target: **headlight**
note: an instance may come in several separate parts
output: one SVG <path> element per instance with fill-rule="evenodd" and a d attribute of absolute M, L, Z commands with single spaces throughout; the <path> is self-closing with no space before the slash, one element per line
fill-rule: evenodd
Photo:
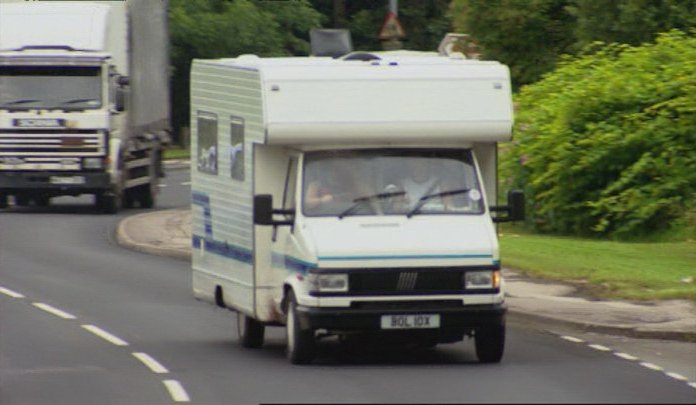
<path fill-rule="evenodd" d="M 88 169 L 103 169 L 104 167 L 104 162 L 103 158 L 99 157 L 93 157 L 89 158 L 84 158 L 83 161 L 83 168 Z"/>
<path fill-rule="evenodd" d="M 501 278 L 500 271 L 470 271 L 464 273 L 464 284 L 466 289 L 488 289 L 499 288 Z"/>
<path fill-rule="evenodd" d="M 348 292 L 348 274 L 327 274 L 313 273 L 309 275 L 310 290 L 317 292 Z"/>

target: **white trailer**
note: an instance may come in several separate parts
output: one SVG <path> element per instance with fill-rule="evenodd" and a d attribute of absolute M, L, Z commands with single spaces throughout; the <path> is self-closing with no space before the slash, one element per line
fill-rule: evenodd
<path fill-rule="evenodd" d="M 193 60 L 191 79 L 193 282 L 194 297 L 238 312 L 239 341 L 248 348 L 263 345 L 265 325 L 287 325 L 288 357 L 294 363 L 309 363 L 315 355 L 315 342 L 320 336 L 337 335 L 343 339 L 374 335 L 424 345 L 453 342 L 472 336 L 481 362 L 499 362 L 504 352 L 506 307 L 495 221 L 521 219 L 524 211 L 522 193 L 510 192 L 507 207 L 495 207 L 497 142 L 511 140 L 513 111 L 508 67 L 499 63 L 433 55 L 417 56 L 384 53 L 357 60 L 317 57 L 267 58 L 245 55 L 233 59 Z M 413 193 L 400 180 L 417 166 L 416 178 L 427 169 L 435 180 Z M 343 189 L 317 196 L 317 183 L 323 181 Z M 499 218 L 494 211 L 508 211 Z"/>
<path fill-rule="evenodd" d="M 146 209 L 154 206 L 161 170 L 161 148 L 170 141 L 167 6 L 167 0 L 83 1 L 43 1 L 21 2 L 0 0 L 0 208 L 6 208 L 11 195 L 16 205 L 27 205 L 32 201 L 38 205 L 47 205 L 52 196 L 94 194 L 97 206 L 109 213 L 116 212 L 122 205 L 131 206 L 137 203 Z"/>

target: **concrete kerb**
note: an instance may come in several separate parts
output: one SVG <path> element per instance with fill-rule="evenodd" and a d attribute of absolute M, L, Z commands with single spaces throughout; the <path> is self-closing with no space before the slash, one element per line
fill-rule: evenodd
<path fill-rule="evenodd" d="M 175 247 L 165 246 L 148 243 L 139 242 L 132 239 L 128 232 L 128 228 L 131 224 L 148 217 L 153 213 L 143 213 L 130 216 L 122 220 L 117 227 L 116 236 L 117 243 L 122 246 L 132 250 L 155 255 L 170 257 L 182 260 L 191 261 L 191 252 L 189 248 L 188 250 Z"/>

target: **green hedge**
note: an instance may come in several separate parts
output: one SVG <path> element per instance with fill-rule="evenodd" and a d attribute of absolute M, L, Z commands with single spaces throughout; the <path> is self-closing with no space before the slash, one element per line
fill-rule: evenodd
<path fill-rule="evenodd" d="M 564 59 L 557 69 L 538 82 L 523 88 L 516 97 L 516 118 L 514 142 L 502 151 L 502 172 L 511 187 L 521 187 L 527 191 L 530 223 L 536 230 L 585 236 L 592 235 L 624 239 L 647 236 L 675 228 L 696 227 L 696 36 L 673 30 L 659 36 L 656 42 L 638 47 L 596 44 L 579 57 Z"/>

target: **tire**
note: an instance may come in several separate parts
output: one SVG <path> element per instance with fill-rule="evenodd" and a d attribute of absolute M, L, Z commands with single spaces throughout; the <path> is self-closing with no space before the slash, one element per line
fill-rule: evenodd
<path fill-rule="evenodd" d="M 8 196 L 4 194 L 0 194 L 0 209 L 4 209 L 8 208 Z"/>
<path fill-rule="evenodd" d="M 289 291 L 287 299 L 288 305 L 286 330 L 287 340 L 287 357 L 292 364 L 309 364 L 314 359 L 316 350 L 316 344 L 314 334 L 314 330 L 310 329 L 302 330 L 297 313 L 297 302 L 293 291 Z"/>
<path fill-rule="evenodd" d="M 18 206 L 28 206 L 30 203 L 30 201 L 28 197 L 21 195 L 15 195 L 15 205 Z"/>
<path fill-rule="evenodd" d="M 241 345 L 246 348 L 259 348 L 263 345 L 265 332 L 265 326 L 256 320 L 241 313 L 237 313 L 237 325 L 238 339 Z"/>
<path fill-rule="evenodd" d="M 491 325 L 480 328 L 476 330 L 474 335 L 476 352 L 478 358 L 481 363 L 499 363 L 501 360 L 504 352 L 505 340 L 505 323 L 497 325 Z"/>
<path fill-rule="evenodd" d="M 121 207 L 122 200 L 121 196 L 109 193 L 105 193 L 103 194 L 98 194 L 95 196 L 97 209 L 101 210 L 105 214 L 116 214 Z"/>
<path fill-rule="evenodd" d="M 34 203 L 35 201 L 36 206 L 41 207 L 48 207 L 50 204 L 50 197 L 42 196 L 43 197 L 38 197 L 34 198 Z"/>

